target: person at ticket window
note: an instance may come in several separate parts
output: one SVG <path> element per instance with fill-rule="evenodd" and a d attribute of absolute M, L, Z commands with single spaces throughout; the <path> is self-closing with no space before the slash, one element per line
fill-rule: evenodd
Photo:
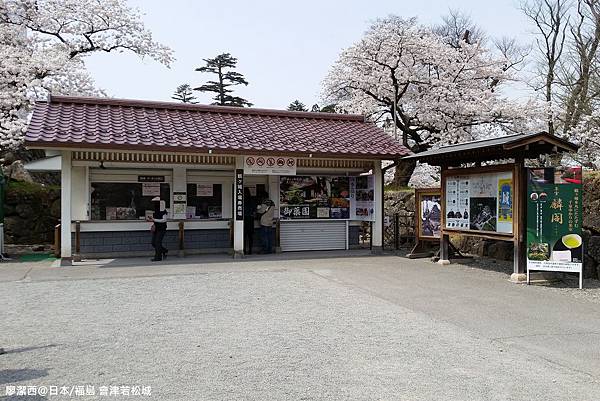
<path fill-rule="evenodd" d="M 162 244 L 167 228 L 167 213 L 165 206 L 165 202 L 160 200 L 160 197 L 156 197 L 152 199 L 154 207 L 154 212 L 152 216 L 147 219 L 153 223 L 151 228 L 152 234 L 152 245 L 155 250 L 155 256 L 150 261 L 159 261 L 166 259 L 168 251 Z"/>
<path fill-rule="evenodd" d="M 274 202 L 267 198 L 265 198 L 257 208 L 257 211 L 260 216 L 260 224 L 262 244 L 262 249 L 261 253 L 273 253 L 273 242 L 274 232 L 273 227 L 274 215 L 275 207 Z"/>

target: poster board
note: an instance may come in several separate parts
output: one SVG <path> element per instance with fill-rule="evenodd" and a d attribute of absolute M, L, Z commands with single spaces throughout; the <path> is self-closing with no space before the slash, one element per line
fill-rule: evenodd
<path fill-rule="evenodd" d="M 441 238 L 442 218 L 442 197 L 440 188 L 422 188 L 415 190 L 415 199 L 417 207 L 417 212 L 415 218 L 416 235 L 419 240 L 433 240 L 437 241 Z"/>
<path fill-rule="evenodd" d="M 574 272 L 580 274 L 580 289 L 582 285 L 583 262 L 582 215 L 582 200 L 583 196 L 581 167 L 555 167 L 551 168 L 527 168 L 527 269 L 528 283 L 530 270 L 564 272 Z"/>
<path fill-rule="evenodd" d="M 375 219 L 374 185 L 375 183 L 373 175 L 360 175 L 362 176 L 350 177 L 350 220 L 367 221 L 374 221 Z"/>
<path fill-rule="evenodd" d="M 280 176 L 280 218 L 285 220 L 298 219 L 350 219 L 350 177 L 320 176 Z"/>
<path fill-rule="evenodd" d="M 499 165 L 464 169 L 446 170 L 442 179 L 443 201 L 442 232 L 454 232 L 500 239 L 513 239 L 515 234 L 515 174 L 513 166 Z"/>

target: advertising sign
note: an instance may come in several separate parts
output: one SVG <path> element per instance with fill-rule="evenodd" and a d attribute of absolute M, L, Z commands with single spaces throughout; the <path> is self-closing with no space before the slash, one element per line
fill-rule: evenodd
<path fill-rule="evenodd" d="M 273 156 L 244 156 L 244 173 L 250 175 L 296 175 L 297 158 L 293 157 Z"/>
<path fill-rule="evenodd" d="M 450 176 L 446 178 L 445 217 L 445 228 L 449 229 L 501 233 L 512 233 L 513 200 L 513 181 L 512 172 L 495 172 L 490 173 Z"/>
<path fill-rule="evenodd" d="M 350 202 L 351 206 L 350 219 L 354 220 L 369 221 L 374 221 L 375 204 L 374 203 L 374 177 L 371 175 L 364 175 L 366 176 L 350 177 Z"/>
<path fill-rule="evenodd" d="M 281 176 L 280 181 L 280 219 L 350 219 L 350 184 L 349 177 L 309 176 Z"/>
<path fill-rule="evenodd" d="M 418 202 L 419 209 L 418 210 L 419 215 L 418 232 L 418 236 L 422 238 L 440 238 L 441 232 L 441 195 L 439 194 L 419 193 Z"/>
<path fill-rule="evenodd" d="M 582 273 L 583 261 L 582 218 L 582 172 L 581 167 L 559 167 L 555 168 L 528 168 L 527 215 L 527 264 L 528 270 L 575 272 Z"/>

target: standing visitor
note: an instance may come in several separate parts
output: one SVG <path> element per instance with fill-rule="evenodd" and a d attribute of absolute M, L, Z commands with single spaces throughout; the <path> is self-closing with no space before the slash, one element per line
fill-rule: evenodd
<path fill-rule="evenodd" d="M 164 248 L 162 244 L 167 228 L 167 212 L 165 206 L 165 202 L 160 200 L 160 197 L 156 197 L 152 199 L 154 207 L 154 214 L 148 220 L 154 223 L 151 228 L 152 234 L 152 245 L 155 250 L 155 257 L 150 261 L 160 261 L 167 257 L 168 250 Z"/>
<path fill-rule="evenodd" d="M 274 235 L 273 231 L 274 210 L 275 212 L 274 202 L 267 198 L 262 201 L 262 203 L 258 206 L 257 210 L 260 215 L 260 224 L 262 243 L 262 253 L 273 253 L 273 239 Z"/>
<path fill-rule="evenodd" d="M 254 225 L 257 209 L 257 202 L 255 197 L 251 195 L 250 188 L 246 187 L 244 190 L 244 254 L 252 254 L 254 233 Z"/>

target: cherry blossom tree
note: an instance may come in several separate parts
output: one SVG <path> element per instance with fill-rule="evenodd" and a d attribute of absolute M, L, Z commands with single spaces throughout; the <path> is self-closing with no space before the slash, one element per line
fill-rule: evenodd
<path fill-rule="evenodd" d="M 129 7 L 124 0 L 1 0 L 0 5 L 0 145 L 2 149 L 15 148 L 21 145 L 27 117 L 35 99 L 42 99 L 50 93 L 57 94 L 83 95 L 100 94 L 86 70 L 84 62 L 86 56 L 98 52 L 132 52 L 142 57 L 149 57 L 167 66 L 173 61 L 172 53 L 169 48 L 154 41 L 150 32 L 144 27 L 139 10 Z"/>
<path fill-rule="evenodd" d="M 497 55 L 478 42 L 471 43 L 467 40 L 450 42 L 439 34 L 440 30 L 419 24 L 416 18 L 405 19 L 395 15 L 375 21 L 362 38 L 355 44 L 343 51 L 325 79 L 323 86 L 324 98 L 344 110 L 351 112 L 364 113 L 377 123 L 394 120 L 394 108 L 396 116 L 395 125 L 403 143 L 415 152 L 423 151 L 440 144 L 449 144 L 474 139 L 477 127 L 486 126 L 511 128 L 517 118 L 525 117 L 528 108 L 508 101 L 499 94 L 500 85 L 514 78 L 511 69 L 515 62 L 502 54 Z M 404 172 L 399 184 L 406 184 L 412 172 L 414 165 Z"/>

